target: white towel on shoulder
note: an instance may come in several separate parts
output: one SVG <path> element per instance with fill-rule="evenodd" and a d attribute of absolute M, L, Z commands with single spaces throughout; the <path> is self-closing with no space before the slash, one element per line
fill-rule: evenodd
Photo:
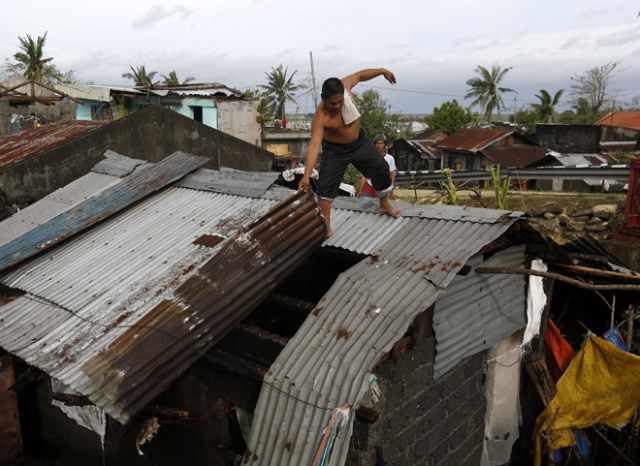
<path fill-rule="evenodd" d="M 344 99 L 342 109 L 342 115 L 345 125 L 347 125 L 358 119 L 361 115 L 358 110 L 356 106 L 353 98 L 349 92 L 345 88 L 344 95 Z"/>

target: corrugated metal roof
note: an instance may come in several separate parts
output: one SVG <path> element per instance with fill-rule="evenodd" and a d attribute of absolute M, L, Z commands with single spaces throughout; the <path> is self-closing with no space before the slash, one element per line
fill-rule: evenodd
<path fill-rule="evenodd" d="M 62 120 L 36 128 L 21 131 L 17 133 L 0 137 L 0 169 L 6 168 L 16 164 L 28 158 L 58 147 L 64 144 L 99 128 L 110 122 L 102 120 Z"/>
<path fill-rule="evenodd" d="M 155 85 L 150 88 L 126 86 L 84 85 L 73 84 L 69 85 L 58 85 L 57 89 L 73 97 L 80 99 L 102 101 L 109 101 L 113 93 L 149 94 L 164 97 L 168 96 L 181 97 L 214 97 L 218 96 L 231 97 L 242 97 L 243 93 L 236 89 L 232 88 L 220 83 L 202 83 L 198 84 L 188 84 L 176 86 Z"/>
<path fill-rule="evenodd" d="M 433 325 L 437 340 L 434 370 L 434 379 L 439 378 L 461 361 L 466 358 L 491 347 L 503 338 L 526 326 L 526 280 L 524 276 L 518 275 L 475 274 L 475 267 L 493 267 L 516 268 L 523 266 L 525 246 L 521 245 L 499 252 L 483 263 L 482 257 L 474 257 L 466 264 L 471 266 L 471 272 L 464 276 L 457 276 L 437 299 L 433 319 Z"/>
<path fill-rule="evenodd" d="M 452 135 L 445 138 L 437 143 L 436 147 L 443 149 L 473 152 L 477 152 L 505 138 L 514 133 L 514 130 L 508 129 L 496 129 L 474 128 L 463 128 Z"/>
<path fill-rule="evenodd" d="M 250 172 L 222 167 L 218 170 L 200 169 L 188 175 L 176 183 L 177 186 L 226 194 L 230 194 L 251 197 L 262 197 L 279 176 L 278 172 Z M 292 193 L 288 190 L 285 197 Z"/>
<path fill-rule="evenodd" d="M 318 246 L 327 231 L 315 202 L 310 194 L 297 193 L 279 203 L 264 199 L 252 199 L 181 188 L 171 187 L 112 218 L 82 235 L 16 269 L 2 277 L 2 283 L 29 293 L 0 309 L 0 345 L 90 399 L 114 418 L 124 422 L 146 405 L 271 292 L 272 287 Z"/>
<path fill-rule="evenodd" d="M 120 182 L 120 178 L 113 176 L 96 173 L 90 173 L 61 188 L 16 213 L 12 216 L 2 221 L 0 231 L 0 246 L 5 244 L 21 236 L 83 201 Z"/>
<path fill-rule="evenodd" d="M 629 111 L 623 112 L 617 111 L 611 113 L 597 121 L 594 125 L 607 126 L 612 126 L 640 131 L 640 111 Z"/>
<path fill-rule="evenodd" d="M 92 196 L 54 217 L 39 225 L 20 237 L 0 246 L 0 272 L 43 251 L 50 248 L 98 222 L 142 199 L 151 193 L 173 182 L 207 162 L 209 159 L 179 152 L 175 152 L 156 164 L 150 164 L 119 183 L 111 185 L 97 196 Z"/>
<path fill-rule="evenodd" d="M 440 209 L 436 206 L 425 206 L 421 216 L 393 219 L 366 213 L 336 210 L 332 217 L 335 234 L 324 243 L 371 255 L 341 275 L 280 354 L 265 378 L 254 417 L 245 460 L 248 464 L 271 465 L 292 465 L 310 464 L 333 409 L 346 403 L 357 406 L 366 390 L 372 368 L 403 335 L 414 317 L 428 308 L 447 287 L 459 271 L 477 251 L 503 234 L 517 219 L 517 213 L 481 209 L 488 217 L 478 216 L 478 223 L 463 209 Z M 339 436 L 329 464 L 343 465 L 351 431 L 351 422 Z M 469 341 L 461 339 L 442 356 L 448 361 L 460 354 Z M 482 321 L 496 335 L 501 333 L 502 320 Z M 349 231 L 351 235 L 340 237 L 340 231 Z M 489 305 L 485 300 L 478 300 L 482 304 Z"/>
<path fill-rule="evenodd" d="M 284 189 L 274 186 L 256 198 L 246 197 L 253 185 L 268 186 L 267 176 L 229 172 L 233 179 L 226 183 L 218 173 L 201 169 L 179 182 L 167 188 L 34 259 L 0 277 L 4 284 L 27 291 L 26 295 L 0 308 L 0 345 L 90 399 L 116 419 L 125 421 L 149 402 L 269 293 L 276 281 L 290 271 L 324 239 L 324 223 L 311 196 Z M 414 316 L 428 308 L 478 250 L 503 234 L 523 213 L 447 206 L 401 205 L 404 217 L 397 219 L 378 214 L 375 200 L 337 198 L 332 215 L 334 235 L 323 244 L 371 256 L 341 275 L 281 354 L 265 378 L 254 420 L 249 446 L 260 464 L 301 464 L 314 451 L 332 408 L 346 402 L 357 404 L 366 389 L 371 369 L 404 333 Z M 344 457 L 351 430 L 339 439 L 334 462 Z M 454 359 L 466 341 L 442 351 L 446 360 Z M 67 192 L 70 204 L 82 202 L 82 195 Z M 244 196 L 210 192 L 236 190 Z"/>
<path fill-rule="evenodd" d="M 482 153 L 501 166 L 507 168 L 525 168 L 536 164 L 547 158 L 547 149 L 539 146 L 510 145 L 501 147 L 488 148 L 482 151 Z"/>

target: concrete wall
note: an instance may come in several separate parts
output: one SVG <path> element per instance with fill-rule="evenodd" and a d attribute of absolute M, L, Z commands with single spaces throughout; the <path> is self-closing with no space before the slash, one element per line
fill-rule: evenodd
<path fill-rule="evenodd" d="M 564 125 L 538 124 L 536 127 L 536 135 L 540 145 L 552 150 L 563 153 L 599 153 L 600 127 L 589 125 Z"/>
<path fill-rule="evenodd" d="M 480 464 L 484 434 L 484 419 L 486 408 L 483 383 L 483 368 L 486 358 L 484 351 L 465 360 L 434 382 L 432 378 L 435 353 L 435 336 L 431 337 L 395 360 L 387 360 L 376 370 L 383 399 L 373 407 L 381 414 L 378 420 L 372 424 L 356 419 L 348 465 L 375 465 L 375 447 L 380 445 L 386 463 L 394 466 L 435 465 L 475 465 Z"/>
<path fill-rule="evenodd" d="M 305 157 L 311 136 L 310 132 L 303 132 L 287 131 L 285 132 L 265 132 L 262 137 L 262 147 L 266 148 L 270 144 L 287 144 L 290 152 L 295 156 Z"/>
<path fill-rule="evenodd" d="M 0 185 L 4 193 L 4 199 L 0 196 L 5 205 L 0 205 L 0 212 L 15 203 L 19 206 L 27 205 L 85 174 L 102 159 L 107 148 L 130 157 L 156 162 L 176 151 L 181 151 L 212 158 L 205 168 L 217 169 L 222 166 L 249 171 L 270 171 L 273 163 L 273 155 L 261 148 L 182 116 L 173 111 L 154 106 L 147 109 L 111 123 L 78 139 L 72 140 L 57 148 L 27 159 L 0 172 Z"/>

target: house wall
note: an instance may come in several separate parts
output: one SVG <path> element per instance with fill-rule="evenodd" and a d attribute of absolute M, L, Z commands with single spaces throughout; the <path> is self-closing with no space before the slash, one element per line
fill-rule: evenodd
<path fill-rule="evenodd" d="M 176 151 L 180 151 L 212 158 L 205 168 L 217 169 L 222 166 L 248 171 L 270 171 L 273 163 L 273 155 L 261 148 L 157 106 L 152 106 L 145 110 L 115 121 L 78 139 L 72 140 L 57 148 L 27 159 L 0 172 L 0 186 L 5 195 L 0 195 L 0 213 L 14 203 L 24 207 L 89 172 L 94 165 L 103 159 L 104 152 L 108 149 L 130 157 L 156 162 Z"/>
<path fill-rule="evenodd" d="M 217 119 L 217 129 L 224 132 L 232 135 L 242 140 L 257 146 L 261 146 L 261 127 L 257 120 L 257 101 L 249 100 L 219 100 L 217 103 Z"/>
<path fill-rule="evenodd" d="M 370 424 L 357 418 L 355 423 L 347 466 L 375 464 L 375 447 L 380 446 L 386 463 L 397 466 L 429 465 L 480 464 L 484 434 L 484 419 L 486 408 L 483 381 L 483 368 L 486 361 L 486 352 L 482 352 L 466 359 L 433 382 L 433 368 L 435 356 L 435 339 L 433 335 L 395 360 L 389 359 L 375 371 L 382 394 L 380 402 L 372 407 L 381 414 L 378 420 Z"/>
<path fill-rule="evenodd" d="M 194 107 L 198 107 L 202 108 L 202 119 L 201 123 L 213 128 L 220 130 L 218 123 L 218 111 L 216 107 L 216 103 L 214 101 L 201 99 L 186 98 L 181 101 L 181 106 L 172 107 L 170 108 L 180 114 L 192 119 L 195 119 Z M 239 137 L 235 134 L 236 137 Z"/>

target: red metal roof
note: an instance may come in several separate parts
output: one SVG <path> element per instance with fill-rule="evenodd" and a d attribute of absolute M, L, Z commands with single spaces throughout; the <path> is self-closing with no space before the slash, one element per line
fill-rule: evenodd
<path fill-rule="evenodd" d="M 36 128 L 21 131 L 17 133 L 0 137 L 0 169 L 7 168 L 28 158 L 58 147 L 109 123 L 109 121 L 101 120 L 62 120 Z"/>
<path fill-rule="evenodd" d="M 513 129 L 498 129 L 476 128 L 464 128 L 439 142 L 436 147 L 444 149 L 473 152 L 477 152 L 494 143 L 514 133 Z"/>
<path fill-rule="evenodd" d="M 621 112 L 617 111 L 609 114 L 598 121 L 593 125 L 608 126 L 612 126 L 636 130 L 640 131 L 640 111 L 631 111 Z"/>

